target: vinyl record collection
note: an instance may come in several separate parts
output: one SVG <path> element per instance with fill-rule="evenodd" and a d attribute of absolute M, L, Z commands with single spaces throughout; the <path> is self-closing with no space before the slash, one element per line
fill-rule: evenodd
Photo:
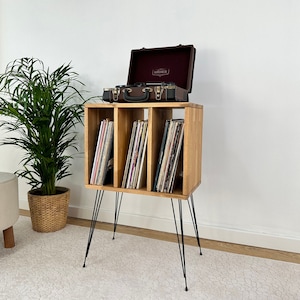
<path fill-rule="evenodd" d="M 184 119 L 170 119 L 165 121 L 165 125 L 161 143 L 153 186 L 152 190 L 158 192 L 172 193 L 176 181 L 178 164 L 182 153 L 182 149 L 184 126 Z M 146 153 L 148 137 L 148 120 L 137 120 L 133 122 L 124 170 L 121 187 L 131 189 L 139 189 L 146 185 Z M 108 119 L 103 119 L 100 124 L 97 142 L 90 180 L 90 184 L 101 185 L 106 184 L 108 180 L 109 174 L 112 170 L 113 152 L 113 122 Z"/>
<path fill-rule="evenodd" d="M 146 177 L 146 161 L 145 156 L 147 144 L 148 136 L 148 120 L 137 120 L 133 122 L 132 129 L 126 161 L 122 183 L 122 187 L 125 188 L 137 189 L 142 187 L 145 183 Z"/>
<path fill-rule="evenodd" d="M 105 119 L 100 122 L 98 137 L 95 152 L 92 169 L 90 180 L 90 184 L 102 185 L 112 180 L 113 156 L 113 122 L 108 119 Z"/>
<path fill-rule="evenodd" d="M 181 151 L 183 138 L 184 126 L 184 119 L 172 119 L 170 120 L 166 120 L 165 125 L 164 132 L 160 149 L 157 168 L 153 187 L 153 191 L 161 192 L 172 193 L 175 184 L 177 168 Z"/>

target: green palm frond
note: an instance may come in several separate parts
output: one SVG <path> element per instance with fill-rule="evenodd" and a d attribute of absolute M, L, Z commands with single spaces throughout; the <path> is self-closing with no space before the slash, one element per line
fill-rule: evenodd
<path fill-rule="evenodd" d="M 20 58 L 8 64 L 4 73 L 0 75 L 0 114 L 8 117 L 0 125 L 8 132 L 17 132 L 19 137 L 7 137 L 1 143 L 18 146 L 26 152 L 22 162 L 24 168 L 16 173 L 27 179 L 32 188 L 41 188 L 44 194 L 54 194 L 57 181 L 71 174 L 69 170 L 71 163 L 72 156 L 65 154 L 69 148 L 77 149 L 75 126 L 82 121 L 84 109 L 83 105 L 86 100 L 81 89 L 84 85 L 78 78 L 78 74 L 74 72 L 70 64 L 62 65 L 52 72 L 45 68 L 41 60 L 34 58 Z"/>

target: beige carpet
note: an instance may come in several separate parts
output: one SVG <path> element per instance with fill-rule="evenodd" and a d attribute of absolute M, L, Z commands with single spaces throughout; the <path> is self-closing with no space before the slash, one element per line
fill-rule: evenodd
<path fill-rule="evenodd" d="M 199 255 L 198 247 L 186 246 L 187 275 L 189 291 L 184 291 L 184 282 L 177 244 L 117 233 L 116 239 L 112 241 L 112 233 L 95 229 L 86 268 L 82 268 L 89 229 L 84 227 L 69 225 L 64 229 L 55 233 L 39 233 L 32 231 L 30 219 L 26 217 L 20 217 L 14 228 L 16 245 L 14 249 L 4 249 L 0 243 L 0 299 L 144 299 L 287 299 L 300 299 L 300 265 L 217 251 L 207 249 L 203 249 L 203 256 Z"/>

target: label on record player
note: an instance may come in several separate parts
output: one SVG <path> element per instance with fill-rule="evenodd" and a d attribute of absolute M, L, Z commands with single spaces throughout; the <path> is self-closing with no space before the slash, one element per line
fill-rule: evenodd
<path fill-rule="evenodd" d="M 166 76 L 170 74 L 170 69 L 163 68 L 159 68 L 157 69 L 152 69 L 152 76 L 163 77 L 161 76 Z"/>

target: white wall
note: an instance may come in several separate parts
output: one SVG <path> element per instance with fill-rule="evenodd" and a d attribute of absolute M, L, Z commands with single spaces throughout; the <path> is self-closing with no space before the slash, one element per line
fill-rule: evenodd
<path fill-rule="evenodd" d="M 38 57 L 52 67 L 71 60 L 74 67 L 93 94 L 101 94 L 102 88 L 126 82 L 131 49 L 193 43 L 197 50 L 191 101 L 204 105 L 203 170 L 202 184 L 194 194 L 201 237 L 277 249 L 299 252 L 300 246 L 300 183 L 300 121 L 299 115 L 300 91 L 300 2 L 296 0 L 255 0 L 251 1 L 223 0 L 148 1 L 92 0 L 83 1 L 77 0 L 0 0 L 0 72 L 9 61 L 22 56 Z M 125 194 L 123 201 L 119 223 L 173 232 L 174 228 L 169 199 L 136 196 Z M 95 192 L 85 189 L 83 181 L 83 154 L 79 154 L 74 162 L 73 169 L 74 175 L 63 183 L 72 188 L 70 215 L 90 219 Z M 1 170 L 14 172 L 17 168 L 21 153 L 11 147 L 0 147 Z M 112 222 L 114 193 L 106 193 L 100 219 Z M 26 192 L 30 188 L 20 178 L 20 208 L 27 208 Z M 189 214 L 186 209 L 185 216 L 186 234 L 193 234 Z M 81 128 L 80 143 L 83 152 L 83 133 Z"/>

